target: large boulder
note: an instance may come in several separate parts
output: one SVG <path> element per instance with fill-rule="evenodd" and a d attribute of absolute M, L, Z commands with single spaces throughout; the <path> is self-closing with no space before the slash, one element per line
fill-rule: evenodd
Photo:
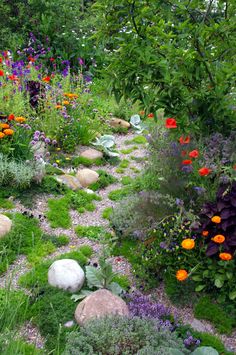
<path fill-rule="evenodd" d="M 2 237 L 9 232 L 10 232 L 12 225 L 12 221 L 6 216 L 2 214 L 0 214 L 0 238 Z"/>
<path fill-rule="evenodd" d="M 71 259 L 61 259 L 63 260 L 58 260 L 54 262 L 50 267 L 48 271 L 48 281 L 51 286 L 57 287 L 66 291 L 75 292 L 81 289 L 83 285 L 85 279 L 85 275 L 83 270 L 80 266 L 75 260 Z"/>
<path fill-rule="evenodd" d="M 113 117 L 115 118 L 111 118 L 111 120 L 109 122 L 111 127 L 118 128 L 119 128 L 119 127 L 128 129 L 130 127 L 130 123 L 122 119 L 117 118 Z"/>
<path fill-rule="evenodd" d="M 121 298 L 113 294 L 109 291 L 105 289 L 99 289 L 88 296 L 81 302 L 78 305 L 75 311 L 75 318 L 77 323 L 81 326 L 85 324 L 89 320 L 93 318 L 97 318 L 102 317 L 109 315 L 113 315 L 128 316 L 129 314 L 128 306 L 126 304 Z"/>
<path fill-rule="evenodd" d="M 81 189 L 82 187 L 82 186 L 79 181 L 76 177 L 68 174 L 64 174 L 64 175 L 57 176 L 56 179 L 59 182 L 64 184 L 69 188 L 73 190 Z"/>
<path fill-rule="evenodd" d="M 84 168 L 85 169 L 78 170 L 76 176 L 80 183 L 83 187 L 86 187 L 92 184 L 97 182 L 99 178 L 99 174 L 96 172 L 90 169 Z"/>
<path fill-rule="evenodd" d="M 92 148 L 89 148 L 87 149 L 83 152 L 80 154 L 80 156 L 85 158 L 91 160 L 101 159 L 103 157 L 103 153 L 102 152 Z"/>

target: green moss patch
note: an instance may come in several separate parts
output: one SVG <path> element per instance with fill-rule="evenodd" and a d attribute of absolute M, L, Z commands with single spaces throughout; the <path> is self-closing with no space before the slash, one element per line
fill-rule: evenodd
<path fill-rule="evenodd" d="M 105 164 L 105 159 L 102 158 L 90 160 L 90 159 L 83 157 L 73 157 L 71 161 L 71 165 L 75 167 L 79 167 L 77 166 L 82 165 L 88 167 L 93 165 L 100 166 Z"/>
<path fill-rule="evenodd" d="M 131 190 L 129 186 L 126 186 L 123 188 L 111 191 L 108 196 L 110 200 L 117 201 L 121 200 L 126 197 L 131 193 Z"/>
<path fill-rule="evenodd" d="M 117 182 L 117 178 L 108 173 L 104 170 L 97 170 L 97 172 L 99 175 L 99 179 L 97 182 L 90 185 L 89 188 L 93 190 L 93 191 L 97 191 L 98 190 L 106 187 L 113 183 Z"/>
<path fill-rule="evenodd" d="M 89 239 L 93 240 L 97 240 L 101 238 L 104 238 L 109 239 L 111 235 L 107 232 L 105 228 L 100 226 L 84 226 L 78 225 L 75 229 L 76 232 L 79 237 L 86 237 Z"/>
<path fill-rule="evenodd" d="M 113 208 L 112 207 L 108 207 L 104 209 L 102 213 L 102 218 L 106 219 L 110 219 L 109 218 L 113 211 Z"/>
<path fill-rule="evenodd" d="M 67 196 L 59 199 L 49 199 L 48 202 L 49 211 L 45 213 L 49 221 L 52 228 L 56 228 L 60 227 L 65 228 L 69 228 L 71 225 L 71 220 L 70 216 L 69 211 L 70 202 Z"/>
<path fill-rule="evenodd" d="M 123 176 L 121 180 L 122 185 L 128 185 L 132 184 L 133 180 L 134 179 L 129 176 Z"/>
<path fill-rule="evenodd" d="M 143 144 L 147 143 L 147 141 L 145 137 L 143 136 L 137 136 L 131 140 L 126 140 L 125 143 L 126 145 L 135 144 Z"/>

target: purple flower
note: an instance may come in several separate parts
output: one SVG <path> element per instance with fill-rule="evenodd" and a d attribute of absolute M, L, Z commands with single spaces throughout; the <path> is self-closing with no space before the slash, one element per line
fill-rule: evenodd
<path fill-rule="evenodd" d="M 45 143 L 48 144 L 52 141 L 48 138 L 45 138 Z"/>
<path fill-rule="evenodd" d="M 79 63 L 81 66 L 84 65 L 84 60 L 83 59 L 79 57 L 78 59 Z"/>

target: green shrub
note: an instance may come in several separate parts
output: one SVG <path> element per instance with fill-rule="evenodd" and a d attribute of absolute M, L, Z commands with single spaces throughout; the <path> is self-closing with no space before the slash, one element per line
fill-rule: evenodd
<path fill-rule="evenodd" d="M 172 354 L 171 349 L 182 351 L 182 354 L 188 354 L 188 352 L 185 348 L 181 339 L 178 339 L 175 333 L 163 330 L 158 331 L 152 321 L 138 318 L 126 318 L 115 316 L 111 316 L 103 318 L 91 320 L 82 327 L 79 332 L 73 332 L 68 336 L 68 340 L 63 354 L 68 355 L 78 353 L 82 355 L 92 354 L 90 355 L 101 354 L 112 354 L 116 355 L 121 354 L 133 355 L 138 354 Z"/>
<path fill-rule="evenodd" d="M 103 170 L 97 170 L 97 172 L 99 175 L 99 180 L 97 182 L 90 185 L 89 186 L 90 189 L 94 191 L 105 188 L 111 184 L 115 183 L 118 180 L 115 177 Z"/>
<path fill-rule="evenodd" d="M 235 319 L 231 318 L 229 314 L 225 312 L 223 308 L 217 304 L 213 302 L 211 298 L 207 296 L 205 296 L 200 298 L 198 302 L 194 308 L 194 314 L 197 319 L 204 319 L 210 321 L 216 328 L 220 333 L 230 334 L 232 332 L 233 328 L 236 324 Z"/>

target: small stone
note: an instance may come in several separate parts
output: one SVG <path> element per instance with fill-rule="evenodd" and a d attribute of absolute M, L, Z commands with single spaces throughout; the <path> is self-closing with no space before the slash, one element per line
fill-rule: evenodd
<path fill-rule="evenodd" d="M 12 222 L 11 219 L 10 219 L 6 216 L 2 214 L 0 214 L 0 238 L 4 236 L 8 233 L 10 232 L 12 226 Z"/>
<path fill-rule="evenodd" d="M 69 328 L 73 327 L 75 324 L 76 323 L 72 320 L 68 321 L 64 324 L 64 327 Z"/>
<path fill-rule="evenodd" d="M 94 292 L 90 295 L 85 298 L 82 302 L 80 302 L 76 309 L 75 314 L 75 318 L 77 323 L 82 326 L 89 320 L 93 318 L 97 318 L 102 317 L 109 315 L 113 315 L 128 316 L 129 314 L 128 306 L 126 304 L 121 298 L 113 294 L 109 291 L 105 289 L 101 289 Z"/>
<path fill-rule="evenodd" d="M 98 181 L 99 177 L 99 174 L 96 172 L 90 169 L 85 168 L 85 169 L 78 170 L 76 176 L 80 183 L 83 187 L 86 187 Z"/>
<path fill-rule="evenodd" d="M 64 174 L 64 175 L 57 176 L 56 179 L 59 182 L 64 184 L 69 188 L 73 190 L 81 189 L 82 187 L 78 179 L 74 176 L 68 174 Z"/>
<path fill-rule="evenodd" d="M 92 148 L 88 148 L 88 149 L 81 153 L 80 156 L 88 159 L 91 160 L 101 159 L 103 157 L 103 153 L 102 152 Z"/>
<path fill-rule="evenodd" d="M 130 123 L 122 119 L 117 118 L 113 117 L 109 122 L 111 127 L 118 128 L 119 128 L 119 127 L 128 129 L 130 127 Z"/>
<path fill-rule="evenodd" d="M 51 286 L 57 287 L 66 291 L 72 292 L 76 292 L 82 288 L 85 279 L 85 275 L 83 270 L 80 266 L 75 260 L 71 259 L 61 259 L 63 260 L 58 260 L 54 262 L 50 267 L 48 273 L 48 281 Z"/>

